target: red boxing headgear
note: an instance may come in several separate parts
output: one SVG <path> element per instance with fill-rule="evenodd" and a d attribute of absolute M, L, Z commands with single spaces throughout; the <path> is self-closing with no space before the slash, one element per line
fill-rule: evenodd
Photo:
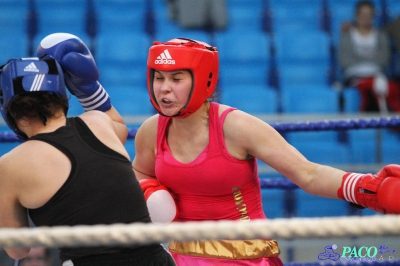
<path fill-rule="evenodd" d="M 217 49 L 203 42 L 182 38 L 176 38 L 164 43 L 155 41 L 149 50 L 147 65 L 147 84 L 151 102 L 156 110 L 163 115 L 154 95 L 153 86 L 154 70 L 164 71 L 187 70 L 191 72 L 193 80 L 190 94 L 186 105 L 175 115 L 183 118 L 188 116 L 199 109 L 201 106 L 215 91 L 218 79 L 218 73 L 219 65 Z"/>

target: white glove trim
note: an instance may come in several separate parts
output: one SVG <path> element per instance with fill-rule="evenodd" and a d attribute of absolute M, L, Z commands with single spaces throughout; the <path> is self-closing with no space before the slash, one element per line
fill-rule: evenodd
<path fill-rule="evenodd" d="M 68 33 L 56 33 L 58 34 L 53 34 L 49 35 L 42 40 L 40 44 L 40 46 L 46 49 L 50 48 L 57 44 L 69 39 L 80 39 L 76 36 Z"/>

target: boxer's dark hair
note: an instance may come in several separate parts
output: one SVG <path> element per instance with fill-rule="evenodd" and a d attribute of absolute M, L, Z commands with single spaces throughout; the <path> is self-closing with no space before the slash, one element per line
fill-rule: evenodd
<path fill-rule="evenodd" d="M 46 92 L 30 92 L 28 93 L 24 93 L 17 95 L 7 107 L 9 119 L 15 123 L 15 121 L 20 119 L 33 120 L 37 120 L 42 121 L 43 124 L 46 125 L 47 120 L 52 117 L 61 109 L 66 116 L 68 109 L 68 99 L 56 93 Z"/>

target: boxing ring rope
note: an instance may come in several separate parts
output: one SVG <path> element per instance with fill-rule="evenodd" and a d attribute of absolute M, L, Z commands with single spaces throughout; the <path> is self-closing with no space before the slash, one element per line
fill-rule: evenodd
<path fill-rule="evenodd" d="M 400 116 L 395 116 L 391 117 L 366 118 L 356 119 L 329 120 L 319 121 L 310 121 L 291 123 L 278 122 L 270 123 L 268 124 L 281 133 L 293 132 L 308 131 L 316 131 L 339 130 L 368 129 L 379 128 L 389 128 L 400 127 Z M 136 129 L 129 130 L 128 139 L 133 139 L 136 134 Z"/>
<path fill-rule="evenodd" d="M 400 215 L 372 215 L 362 217 L 358 216 L 322 218 L 299 218 L 244 221 L 216 221 L 186 222 L 182 223 L 176 222 L 166 225 L 136 223 L 132 224 L 123 224 L 67 227 L 68 226 L 52 227 L 20 228 L 19 229 L 7 228 L 0 229 L 0 247 L 31 247 L 35 246 L 58 247 L 117 245 L 161 243 L 173 240 L 181 241 L 196 240 L 269 238 L 278 239 L 308 239 L 315 238 L 320 239 L 336 237 L 395 236 L 400 236 Z M 339 130 L 400 127 L 400 117 L 389 117 L 335 120 L 328 120 L 313 122 L 308 121 L 295 123 L 270 123 L 270 125 L 280 132 Z M 299 187 L 287 179 L 261 179 L 261 188 L 295 189 Z M 350 263 L 341 263 L 317 262 L 315 263 L 284 263 L 288 266 L 313 265 L 354 265 Z M 0 142 L 11 142 L 20 141 L 12 132 L 0 133 Z M 400 265 L 399 259 L 394 261 L 376 262 L 372 264 L 357 263 L 357 265 Z M 128 139 L 134 139 L 137 129 L 130 129 Z"/>
<path fill-rule="evenodd" d="M 362 129 L 383 128 L 387 128 L 400 127 L 400 116 L 394 116 L 392 117 L 366 118 L 356 119 L 332 120 L 317 121 L 315 122 L 309 121 L 293 123 L 282 123 L 280 122 L 270 123 L 271 126 L 281 133 L 291 132 L 308 131 L 342 130 Z M 0 135 L 0 142 L 11 142 L 20 141 L 15 135 L 15 134 L 11 132 L 2 132 Z M 134 139 L 137 131 L 137 129 L 130 129 L 128 135 L 128 139 Z"/>
<path fill-rule="evenodd" d="M 15 229 L 11 228 L 0 229 L 0 246 L 7 247 L 41 246 L 58 247 L 115 245 L 144 244 L 163 242 L 174 240 L 178 241 L 224 239 L 253 239 L 257 238 L 288 239 L 303 239 L 318 238 L 372 236 L 400 236 L 400 215 L 372 215 L 363 217 L 306 218 L 299 218 L 283 219 L 279 218 L 268 220 L 236 221 L 212 221 L 190 222 L 174 222 L 167 225 L 138 223 L 126 224 L 84 226 L 75 226 L 71 227 L 65 226 L 26 228 Z"/>

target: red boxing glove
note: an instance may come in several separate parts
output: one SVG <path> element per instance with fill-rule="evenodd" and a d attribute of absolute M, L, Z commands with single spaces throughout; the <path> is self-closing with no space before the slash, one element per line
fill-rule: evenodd
<path fill-rule="evenodd" d="M 179 212 L 176 205 L 174 200 L 171 194 L 166 187 L 160 184 L 157 179 L 151 178 L 143 179 L 139 181 L 141 187 L 144 194 L 151 219 L 153 223 L 158 224 L 165 224 L 169 223 L 173 221 L 177 218 Z"/>
<path fill-rule="evenodd" d="M 338 197 L 349 202 L 359 205 L 384 214 L 400 214 L 400 202 L 398 198 L 398 195 L 400 191 L 400 165 L 391 164 L 384 167 L 375 175 L 369 174 L 346 173 L 343 177 L 342 184 L 338 191 Z"/>

